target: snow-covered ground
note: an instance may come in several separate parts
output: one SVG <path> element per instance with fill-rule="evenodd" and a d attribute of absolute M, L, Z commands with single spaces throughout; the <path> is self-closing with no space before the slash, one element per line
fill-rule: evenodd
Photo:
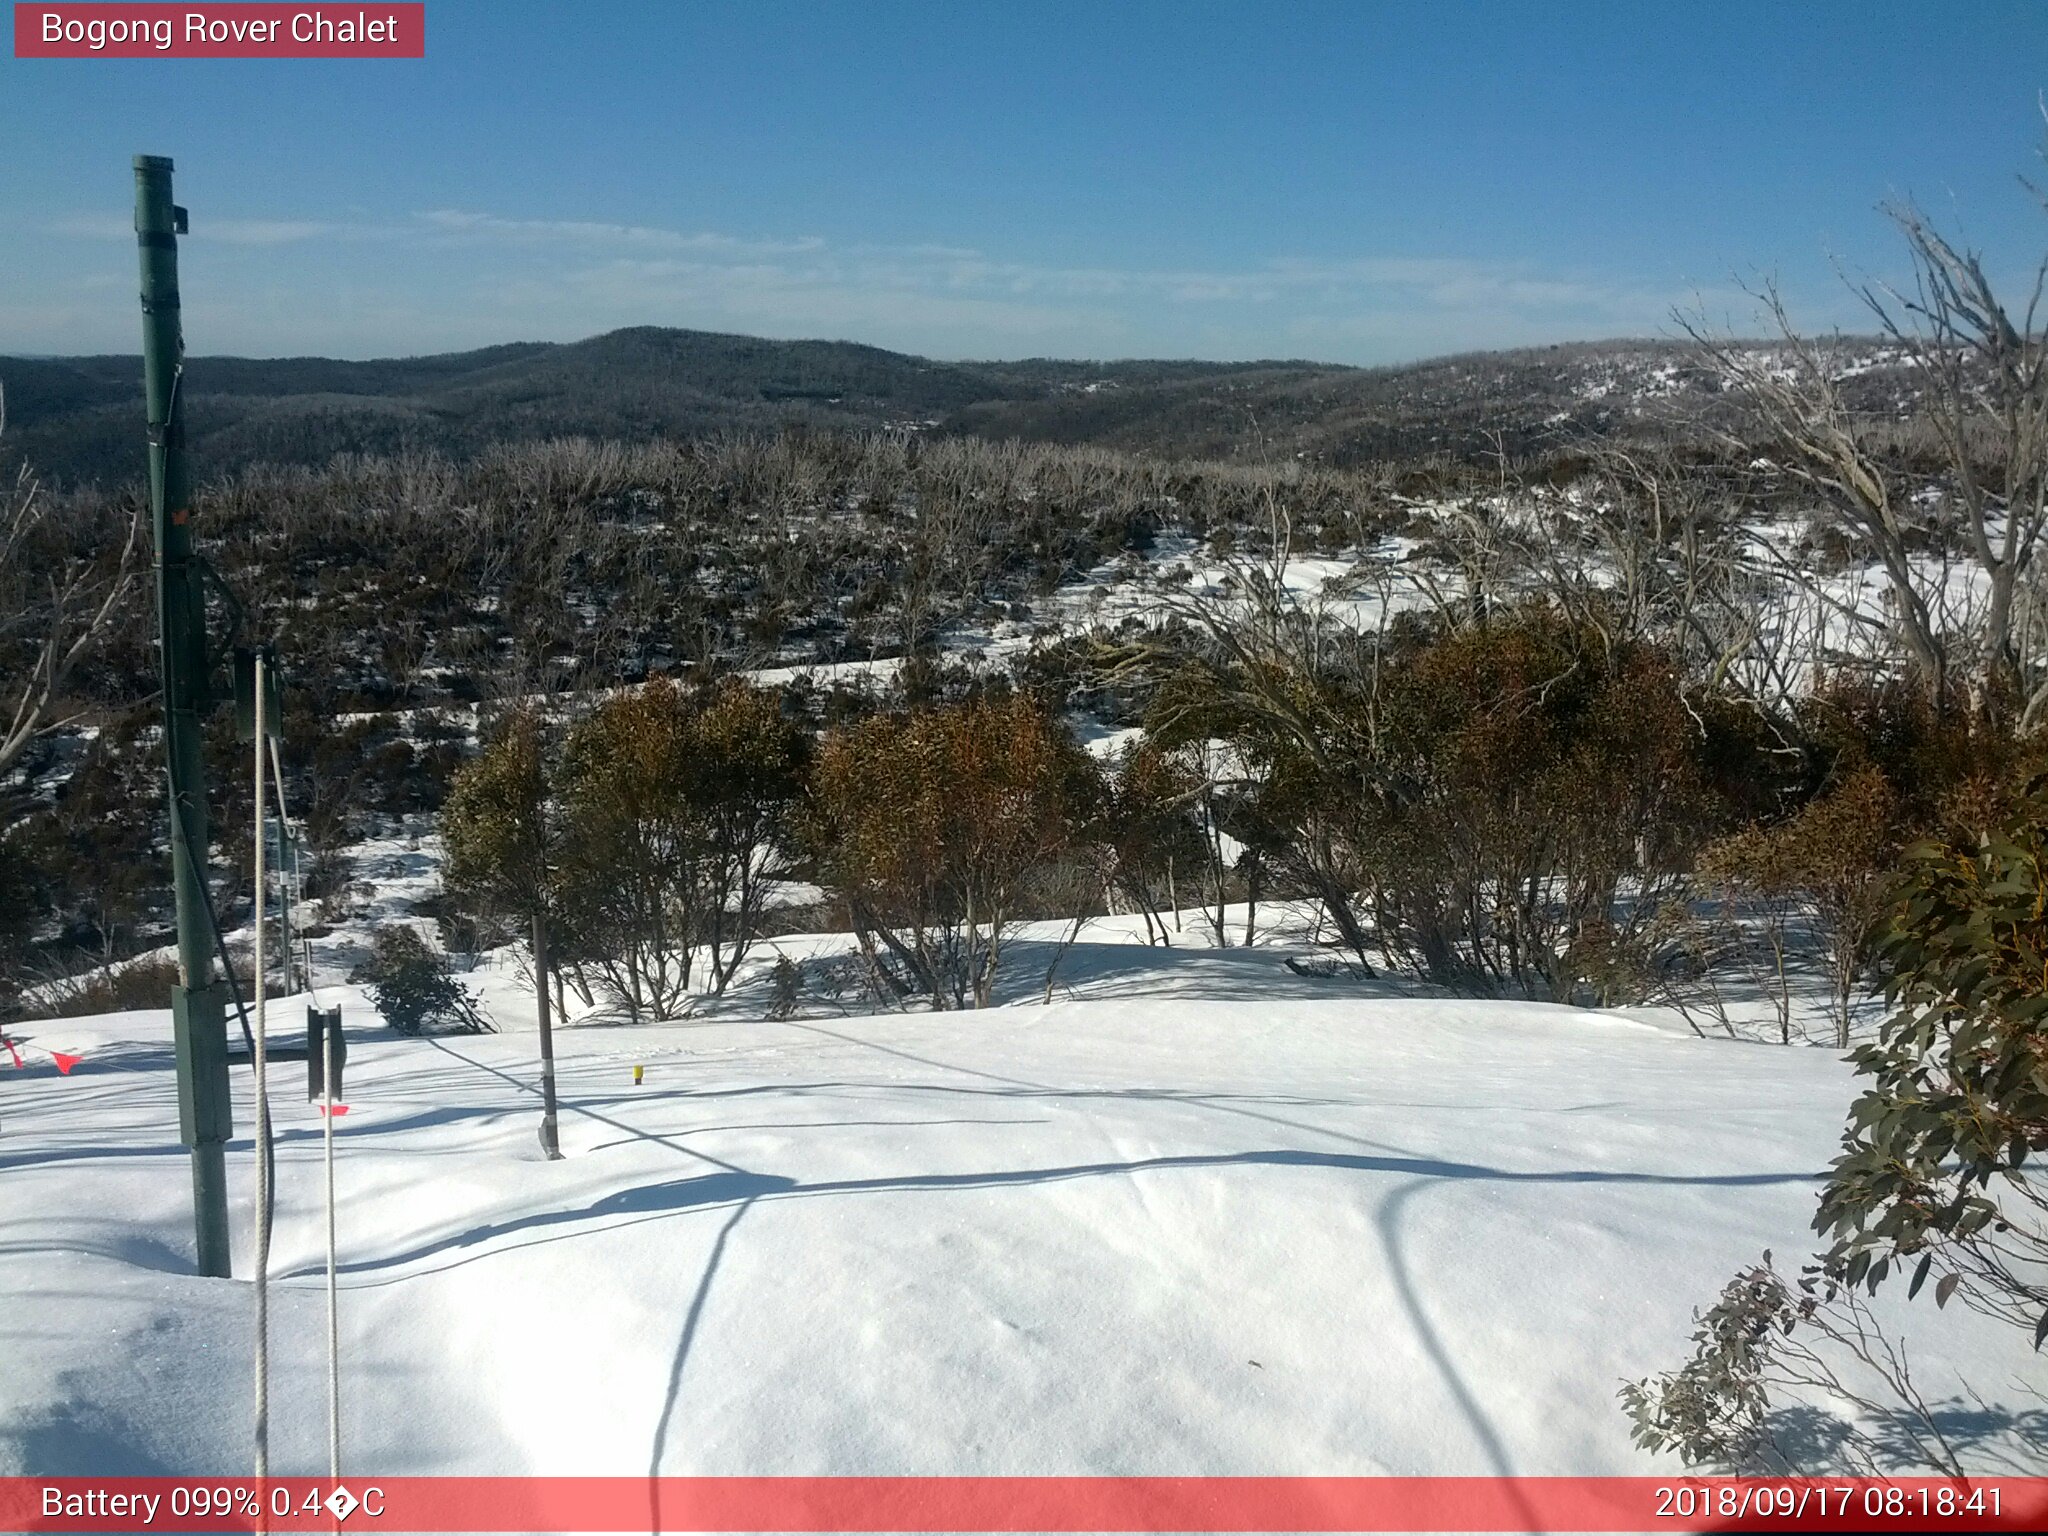
<path fill-rule="evenodd" d="M 1796 1263 L 1851 1083 L 1831 1052 L 1698 1038 L 1654 1023 L 1557 1007 L 1403 997 L 1384 984 L 1298 976 L 1270 949 L 1147 948 L 1123 921 L 1095 925 L 1066 959 L 1056 999 L 964 1014 L 743 1018 L 558 1032 L 565 1160 L 541 1159 L 534 1036 L 506 973 L 479 977 L 504 1034 L 435 1040 L 394 1036 L 353 989 L 323 988 L 346 1007 L 352 1042 L 339 1147 L 346 1466 L 396 1473 L 1642 1473 L 1614 1389 L 1682 1359 L 1694 1309 L 1767 1246 Z M 249 1465 L 251 1081 L 236 1067 L 236 1280 L 192 1275 L 188 1160 L 178 1144 L 168 1018 L 146 1012 L 25 1025 L 27 1068 L 0 1076 L 0 1473 L 218 1472 Z M 272 1265 L 274 1470 L 325 1468 L 320 1134 L 297 1061 L 272 1066 L 281 1192 Z M 1996 1406 L 2016 1369 L 2008 1337 L 1966 1313 L 1880 1299 L 1908 1336 L 1922 1390 L 1945 1402 L 1968 1380 Z M 48 1064 L 52 1047 L 86 1058 L 67 1076 Z"/>

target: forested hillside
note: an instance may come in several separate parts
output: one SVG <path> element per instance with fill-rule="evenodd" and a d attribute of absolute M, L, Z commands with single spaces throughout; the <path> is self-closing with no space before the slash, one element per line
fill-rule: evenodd
<path fill-rule="evenodd" d="M 565 345 L 515 344 L 444 356 L 368 361 L 194 357 L 187 361 L 188 433 L 202 475 L 264 462 L 322 466 L 339 453 L 469 455 L 493 444 L 577 434 L 626 442 L 795 426 L 850 431 L 883 430 L 1117 447 L 1126 451 L 1221 458 L 1307 457 L 1342 466 L 1401 456 L 1528 454 L 1580 439 L 1693 436 L 1741 409 L 1678 342 L 1603 343 L 1447 358 L 1401 367 L 1362 369 L 1298 362 L 1031 361 L 948 364 L 843 342 L 792 342 L 640 327 Z M 129 483 L 139 475 L 140 358 L 0 358 L 10 425 L 8 446 L 55 482 Z M 1899 410 L 1907 387 L 1896 351 L 1861 342 L 1852 391 L 1863 409 Z"/>

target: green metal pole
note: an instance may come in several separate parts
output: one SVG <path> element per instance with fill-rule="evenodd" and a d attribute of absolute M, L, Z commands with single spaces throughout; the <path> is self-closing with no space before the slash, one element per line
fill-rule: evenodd
<path fill-rule="evenodd" d="M 232 1130 L 225 1033 L 226 987 L 215 975 L 209 913 L 203 884 L 209 839 L 200 725 L 209 697 L 201 568 L 194 558 L 190 525 L 190 477 L 185 455 L 181 378 L 183 353 L 175 239 L 185 228 L 184 210 L 173 205 L 170 158 L 138 155 L 134 161 L 148 424 L 150 488 L 166 730 L 167 771 L 179 970 L 173 998 L 181 1140 L 191 1149 L 198 1267 L 201 1274 L 224 1277 L 231 1274 L 224 1147 Z"/>

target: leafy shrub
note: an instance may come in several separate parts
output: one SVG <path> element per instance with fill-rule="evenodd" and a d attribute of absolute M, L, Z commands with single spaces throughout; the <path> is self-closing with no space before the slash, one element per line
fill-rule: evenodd
<path fill-rule="evenodd" d="M 1672 656 L 1652 644 L 1615 640 L 1537 606 L 1430 640 L 1394 658 L 1380 703 L 1361 843 L 1384 929 L 1404 937 L 1432 978 L 1475 990 L 1531 992 L 1561 1001 L 1621 1001 L 1629 992 L 1627 955 L 1689 863 L 1691 843 L 1711 814 L 1697 759 L 1699 739 Z"/>
<path fill-rule="evenodd" d="M 446 972 L 439 957 L 411 926 L 400 924 L 381 928 L 375 937 L 373 957 L 357 970 L 354 979 L 363 983 L 388 1024 L 402 1033 L 419 1035 L 435 1024 L 457 1033 L 486 1033 L 493 1028 L 459 983 Z"/>
<path fill-rule="evenodd" d="M 50 918 L 66 946 L 86 950 L 101 962 L 133 950 L 141 935 L 169 915 L 161 746 L 144 711 L 125 711 L 80 749 L 73 770 L 58 788 L 48 809 L 9 829 L 8 839 L 33 878 L 34 905 L 18 909 L 22 917 Z"/>
<path fill-rule="evenodd" d="M 1143 917 L 1148 942 L 1154 942 L 1155 915 L 1177 896 L 1176 866 L 1192 875 L 1200 866 L 1207 848 L 1185 806 L 1197 787 L 1189 765 L 1146 740 L 1122 749 L 1106 766 L 1088 825 L 1105 886 Z M 1163 919 L 1157 925 L 1157 942 L 1170 942 Z"/>
<path fill-rule="evenodd" d="M 1730 891 L 1765 905 L 1767 926 L 1782 955 L 1782 926 L 1789 914 L 1798 913 L 1813 932 L 1826 960 L 1838 1047 L 1848 1048 L 1852 1005 L 1885 914 L 1898 840 L 1898 798 L 1882 772 L 1866 765 L 1774 827 L 1750 826 L 1705 850 L 1702 871 Z"/>
<path fill-rule="evenodd" d="M 1672 654 L 1535 604 L 1492 612 L 1482 623 L 1400 622 L 1383 642 L 1361 647 L 1247 567 L 1244 615 L 1231 621 L 1199 620 L 1212 632 L 1193 664 L 1164 682 L 1150 721 L 1164 740 L 1222 739 L 1235 749 L 1240 842 L 1271 847 L 1274 867 L 1322 903 L 1361 962 L 1368 944 L 1457 992 L 1616 1002 L 1647 986 L 1653 923 L 1683 882 L 1697 841 L 1720 817 L 1700 729 Z"/>
<path fill-rule="evenodd" d="M 2048 1191 L 2028 1157 L 2048 1150 L 2048 774 L 2029 781 L 2002 822 L 1972 838 L 1925 842 L 1912 849 L 1897 892 L 1899 907 L 1881 947 L 1895 1012 L 1875 1039 L 1850 1057 L 1869 1085 L 1853 1105 L 1841 1155 L 1831 1170 L 1814 1226 L 1834 1242 L 1825 1259 L 1848 1283 L 1876 1285 L 1915 1258 L 1911 1294 L 1938 1270 L 1935 1299 L 1944 1304 L 1958 1291 L 1967 1302 L 2026 1331 L 2037 1351 L 2048 1336 Z"/>
<path fill-rule="evenodd" d="M 1799 1470 L 1772 1429 L 1774 1392 L 1790 1390 L 1850 1404 L 1879 1429 L 1842 1425 L 1835 1456 L 1865 1474 L 1915 1467 L 1963 1476 L 1958 1452 L 1912 1381 L 1903 1347 L 1886 1336 L 1862 1297 L 1910 1267 L 1909 1300 L 1932 1278 L 1937 1309 L 1954 1299 L 2013 1327 L 2034 1354 L 2048 1337 L 2048 1195 L 2028 1157 L 2048 1149 L 2048 776 L 2039 776 L 2008 798 L 2003 820 L 1975 835 L 1916 845 L 1890 890 L 1895 904 L 1878 947 L 1896 1012 L 1851 1059 L 1869 1084 L 1851 1107 L 1841 1155 L 1830 1169 L 1813 1226 L 1832 1243 L 1791 1289 L 1769 1263 L 1736 1277 L 1700 1321 L 1693 1357 L 1678 1370 L 1621 1388 L 1638 1444 L 1735 1469 Z M 2036 1462 L 2044 1450 L 2037 1415 L 2022 1414 L 2009 1426 Z"/>
<path fill-rule="evenodd" d="M 1761 1264 L 1733 1278 L 1698 1322 L 1692 1359 L 1675 1372 L 1623 1385 L 1619 1394 L 1636 1444 L 1648 1450 L 1675 1452 L 1687 1465 L 1704 1465 L 1735 1473 L 1774 1475 L 1828 1472 L 1879 1476 L 1913 1469 L 1962 1478 L 1965 1472 L 1940 1415 L 1915 1387 L 1904 1350 L 1886 1335 L 1862 1295 L 1816 1264 L 1789 1285 L 1766 1251 Z M 1857 1411 L 1858 1420 L 1834 1417 L 1826 1437 L 1789 1433 L 1814 1407 L 1787 1401 L 1788 1393 Z M 1813 1465 L 1816 1440 L 1824 1444 L 1826 1465 Z"/>
<path fill-rule="evenodd" d="M 767 1018 L 778 1021 L 787 1020 L 794 1017 L 800 1005 L 803 991 L 803 978 L 800 966 L 786 955 L 778 955 L 771 974 L 771 997 L 766 1013 Z"/>
<path fill-rule="evenodd" d="M 354 877 L 354 861 L 346 849 L 330 847 L 314 847 L 305 857 L 302 876 L 302 894 L 305 900 L 322 902 L 338 906 L 344 905 Z"/>
<path fill-rule="evenodd" d="M 481 909 L 525 921 L 551 913 L 556 905 L 556 873 L 561 857 L 561 820 L 550 782 L 556 768 L 544 725 L 536 712 L 522 709 L 509 717 L 494 738 L 457 778 L 438 819 L 446 853 L 444 876 L 449 891 Z"/>

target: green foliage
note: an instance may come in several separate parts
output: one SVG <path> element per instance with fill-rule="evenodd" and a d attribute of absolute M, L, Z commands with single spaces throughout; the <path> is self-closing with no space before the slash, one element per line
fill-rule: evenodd
<path fill-rule="evenodd" d="M 803 979 L 800 967 L 786 955 L 777 955 L 771 975 L 771 999 L 765 1015 L 770 1019 L 780 1021 L 794 1017 L 800 1005 L 803 991 Z"/>
<path fill-rule="evenodd" d="M 528 921 L 550 911 L 560 844 L 560 820 L 551 803 L 548 754 L 543 724 L 536 711 L 519 710 L 506 719 L 495 739 L 457 775 L 440 820 L 446 855 L 444 878 L 449 888 L 486 907 Z"/>
<path fill-rule="evenodd" d="M 2048 1150 L 2048 775 L 2030 780 L 1999 822 L 1974 838 L 1931 840 L 1910 850 L 1890 926 L 1879 946 L 1895 1011 L 1876 1038 L 1850 1057 L 1868 1085 L 1852 1107 L 1841 1154 L 1831 1170 L 1814 1226 L 1833 1242 L 1826 1262 L 1849 1283 L 1875 1286 L 1911 1263 L 1913 1293 L 1936 1274 L 1935 1299 L 1944 1304 L 1959 1288 L 1965 1300 L 2024 1329 L 2037 1349 L 2048 1332 L 2048 1203 L 2033 1155 Z"/>
<path fill-rule="evenodd" d="M 692 692 L 659 680 L 603 701 L 570 735 L 560 775 L 564 810 L 561 902 L 582 957 L 599 970 L 609 990 L 634 1019 L 672 1017 L 685 1009 L 700 957 L 714 995 L 722 994 L 758 935 L 765 901 L 779 875 L 809 744 L 801 727 L 784 718 L 777 695 L 735 682 Z"/>
<path fill-rule="evenodd" d="M 1961 1477 L 1962 1465 L 1937 1416 L 1914 1387 L 1904 1349 L 1888 1338 L 1862 1298 L 1909 1269 L 1908 1298 L 1931 1286 L 1938 1307 L 1955 1298 L 2022 1331 L 2036 1352 L 2048 1334 L 2048 1206 L 2033 1157 L 2048 1148 L 2048 776 L 2035 776 L 2014 793 L 1991 796 L 2000 817 L 1974 834 L 1916 844 L 1884 891 L 1892 905 L 1875 947 L 1896 1012 L 1851 1058 L 1868 1085 L 1855 1101 L 1813 1223 L 1831 1245 L 1789 1288 L 1769 1263 L 1736 1277 L 1700 1321 L 1691 1359 L 1678 1370 L 1621 1388 L 1638 1445 L 1735 1470 L 1819 1470 L 1795 1466 L 1772 1429 L 1775 1394 L 1852 1406 L 1863 1423 L 1845 1422 L 1833 1459 L 1868 1474 L 1918 1468 Z M 1860 886 L 1876 833 L 1892 811 L 1883 777 L 1866 763 L 1833 797 L 1823 797 L 1775 833 L 1751 833 L 1731 854 L 1761 887 L 1821 883 L 1846 862 Z"/>
<path fill-rule="evenodd" d="M 355 978 L 363 983 L 389 1026 L 405 1034 L 421 1034 L 436 1026 L 460 1033 L 488 1032 L 492 1026 L 476 1007 L 461 984 L 446 972 L 440 958 L 411 926 L 400 924 L 381 928 L 375 937 L 372 957 L 359 968 Z"/>
<path fill-rule="evenodd" d="M 1751 1470 L 1765 1461 L 1770 1403 L 1766 1379 L 1776 1347 L 1789 1333 L 1787 1314 L 1793 1306 L 1782 1282 L 1766 1265 L 1734 1277 L 1698 1323 L 1693 1336 L 1694 1354 L 1681 1369 L 1665 1376 L 1624 1384 L 1619 1395 L 1633 1425 L 1632 1440 L 1646 1451 L 1675 1451 L 1686 1464 Z"/>

